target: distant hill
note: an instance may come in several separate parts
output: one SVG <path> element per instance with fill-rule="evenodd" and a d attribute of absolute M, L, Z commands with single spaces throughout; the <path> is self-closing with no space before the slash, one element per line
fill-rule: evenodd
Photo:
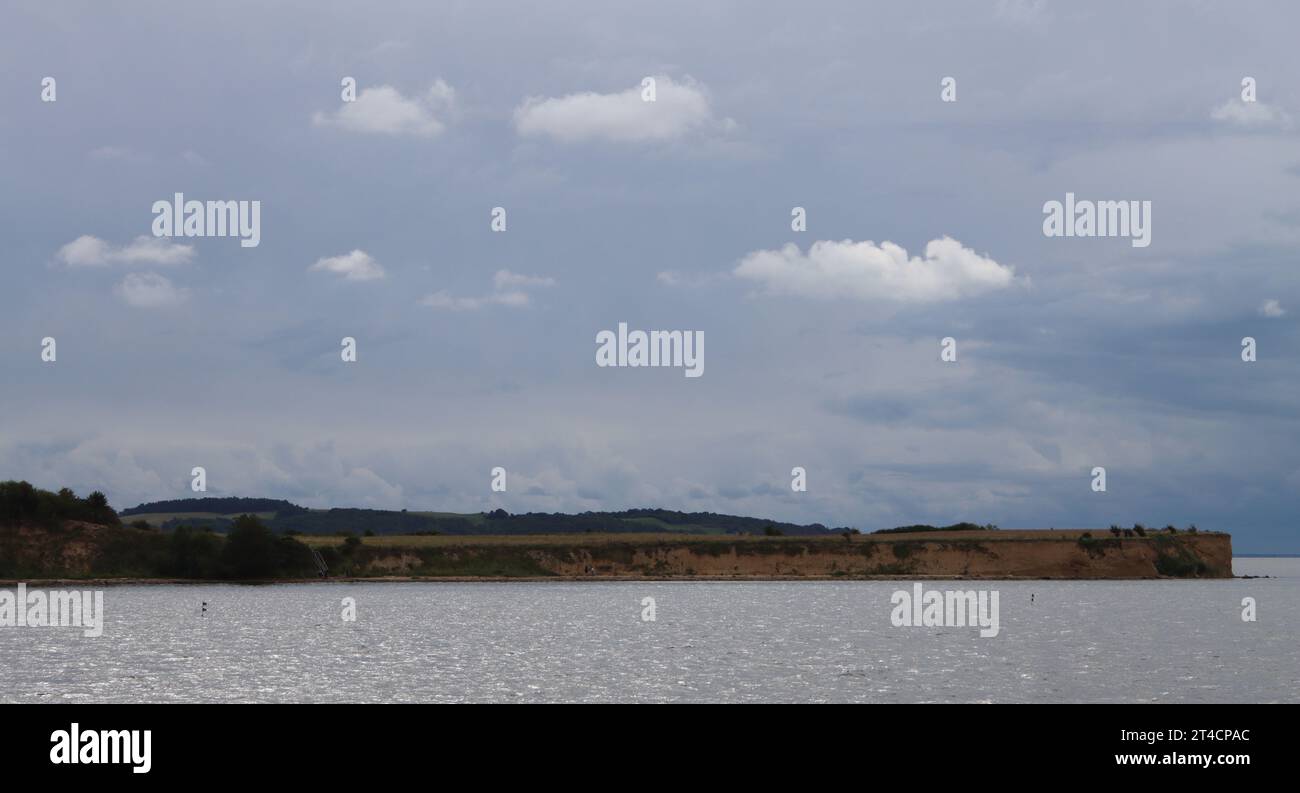
<path fill-rule="evenodd" d="M 279 515 L 286 515 L 305 513 L 307 509 L 282 499 L 247 498 L 235 497 L 203 497 L 152 502 L 123 510 L 118 513 L 122 518 L 140 514 L 175 513 L 210 513 L 218 515 L 228 515 L 266 513 L 273 512 Z"/>
<path fill-rule="evenodd" d="M 998 530 L 997 526 L 991 524 L 983 526 L 967 522 L 963 522 L 943 527 L 923 524 L 912 525 L 874 531 L 873 534 L 908 534 L 922 532 L 985 531 Z"/>
<path fill-rule="evenodd" d="M 354 508 L 308 509 L 285 500 L 229 497 L 182 499 L 145 503 L 121 512 L 122 517 L 144 520 L 167 531 L 183 525 L 225 531 L 239 514 L 255 514 L 277 532 L 313 535 L 354 534 L 397 535 L 430 534 L 467 535 L 500 534 L 508 535 L 592 533 L 771 534 L 790 536 L 812 536 L 844 532 L 817 523 L 804 525 L 764 519 L 705 512 L 684 512 L 662 509 L 635 509 L 613 512 L 511 514 L 501 510 L 484 513 L 458 513 L 379 510 Z"/>

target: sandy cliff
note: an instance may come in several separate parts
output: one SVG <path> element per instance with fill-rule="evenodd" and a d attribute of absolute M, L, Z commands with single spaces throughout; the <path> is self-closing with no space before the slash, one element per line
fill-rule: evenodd
<path fill-rule="evenodd" d="M 742 578 L 922 576 L 976 578 L 1038 578 L 1083 579 L 1181 577 L 1223 578 L 1232 577 L 1231 537 L 1226 534 L 1158 535 L 1141 538 L 1083 537 L 1081 532 L 997 531 L 820 538 L 684 538 L 671 536 L 587 539 L 582 537 L 510 538 L 510 543 L 489 543 L 477 538 L 448 538 L 447 544 L 401 547 L 393 537 L 385 546 L 366 547 L 356 558 L 356 573 L 364 575 L 458 575 L 545 575 L 573 577 L 735 577 Z"/>

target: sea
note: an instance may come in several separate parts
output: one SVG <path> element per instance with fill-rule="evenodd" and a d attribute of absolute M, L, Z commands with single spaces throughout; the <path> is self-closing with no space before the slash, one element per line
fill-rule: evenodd
<path fill-rule="evenodd" d="M 0 702 L 938 702 L 1300 702 L 1300 558 L 1236 558 L 1237 579 L 1128 581 L 924 581 L 924 589 L 998 593 L 998 635 L 982 636 L 979 627 L 896 625 L 897 592 L 914 592 L 911 581 L 739 582 L 387 582 L 266 585 L 117 585 L 103 587 L 103 632 L 95 637 L 76 627 L 0 626 Z"/>

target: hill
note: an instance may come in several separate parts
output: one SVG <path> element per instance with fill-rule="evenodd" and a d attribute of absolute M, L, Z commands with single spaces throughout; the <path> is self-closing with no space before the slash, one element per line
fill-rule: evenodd
<path fill-rule="evenodd" d="M 307 509 L 282 499 L 227 497 L 203 497 L 151 502 L 123 510 L 118 513 L 122 517 L 146 514 L 171 513 L 210 513 L 218 515 L 229 515 L 271 513 L 286 515 L 305 513 Z"/>
<path fill-rule="evenodd" d="M 143 520 L 143 514 L 175 514 L 131 511 L 132 523 L 124 526 L 98 491 L 82 499 L 66 488 L 54 494 L 21 481 L 0 483 L 0 579 L 115 578 L 202 580 L 301 580 L 319 577 L 536 577 L 654 579 L 681 577 L 730 578 L 946 577 L 955 578 L 1106 578 L 1231 577 L 1231 539 L 1227 534 L 1113 529 L 1109 537 L 1079 530 L 995 530 L 962 523 L 947 527 L 911 526 L 905 531 L 863 535 L 852 530 L 834 533 L 820 525 L 775 524 L 754 518 L 663 510 L 633 510 L 611 513 L 509 515 L 503 511 L 466 515 L 355 510 L 304 510 L 260 500 L 193 500 L 141 505 L 140 509 L 179 508 L 278 507 L 270 519 L 283 524 L 279 535 L 250 513 L 234 517 L 225 533 L 182 526 L 165 534 Z M 405 526 L 454 525 L 468 534 L 392 534 Z M 348 526 L 347 536 L 285 536 L 303 524 L 322 530 Z M 361 538 L 351 532 L 369 523 L 389 530 L 385 535 Z"/>
<path fill-rule="evenodd" d="M 847 528 L 831 529 L 819 523 L 801 524 L 708 512 L 685 512 L 662 509 L 636 509 L 608 512 L 511 514 L 502 510 L 480 513 L 459 513 L 351 508 L 308 509 L 284 500 L 249 498 L 197 498 L 145 503 L 123 511 L 121 515 L 169 531 L 182 526 L 226 531 L 240 514 L 255 514 L 276 532 L 310 535 L 336 535 L 341 534 L 408 535 L 431 534 L 464 535 L 504 534 L 509 535 L 599 533 L 747 534 L 798 536 L 817 536 L 843 533 Z"/>

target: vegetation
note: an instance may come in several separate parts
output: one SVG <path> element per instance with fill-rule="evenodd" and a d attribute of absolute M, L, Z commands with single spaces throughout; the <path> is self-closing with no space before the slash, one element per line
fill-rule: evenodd
<path fill-rule="evenodd" d="M 317 577 L 322 561 L 330 576 L 547 576 L 561 569 L 656 575 L 690 575 L 698 566 L 669 560 L 669 553 L 687 549 L 684 560 L 766 556 L 779 574 L 828 549 L 864 560 L 852 565 L 858 574 L 902 575 L 924 560 L 927 547 L 998 555 L 984 543 L 1075 540 L 1094 559 L 1129 545 L 1118 539 L 1139 537 L 1155 551 L 1154 572 L 1164 576 L 1188 577 L 1219 574 L 1198 556 L 1196 540 L 1167 525 L 1163 531 L 1110 526 L 1110 536 L 1098 540 L 1092 531 L 1071 534 L 1010 530 L 990 534 L 906 538 L 897 535 L 924 532 L 989 532 L 997 526 L 960 523 L 945 527 L 921 525 L 898 527 L 862 537 L 857 529 L 830 530 L 819 524 L 801 525 L 706 513 L 643 510 L 573 515 L 534 513 L 514 516 L 502 510 L 465 515 L 461 514 L 371 510 L 306 510 L 291 504 L 261 499 L 190 499 L 141 506 L 136 509 L 227 509 L 241 505 L 270 511 L 236 514 L 197 513 L 221 519 L 224 534 L 206 524 L 188 525 L 181 516 L 196 517 L 195 513 L 130 512 L 135 516 L 125 526 L 100 492 L 81 498 L 68 489 L 53 493 L 22 482 L 0 482 L 0 579 L 121 577 L 250 581 Z M 166 532 L 156 531 L 159 515 L 176 515 Z M 400 526 L 419 527 L 403 536 L 391 532 Z M 852 573 L 832 563 L 833 574 Z"/>
<path fill-rule="evenodd" d="M 967 522 L 961 522 L 950 526 L 940 527 L 929 525 L 914 525 L 878 530 L 873 534 L 885 534 L 931 532 L 978 531 L 987 531 L 998 530 L 998 526 L 991 524 L 980 525 Z"/>
<path fill-rule="evenodd" d="M 733 535 L 764 534 L 768 525 L 789 536 L 816 536 L 842 532 L 847 529 L 831 529 L 818 523 L 804 525 L 706 512 L 693 513 L 659 509 L 638 509 L 610 512 L 509 514 L 504 509 L 469 514 L 342 508 L 311 510 L 283 501 L 267 499 L 207 498 L 145 503 L 121 513 L 127 516 L 148 515 L 162 530 L 174 530 L 177 526 L 206 527 L 218 532 L 229 532 L 237 515 L 259 513 L 270 528 L 281 534 L 323 535 L 362 534 L 369 536 L 398 535 L 519 535 L 597 533 L 669 533 Z"/>
<path fill-rule="evenodd" d="M 78 568 L 79 575 L 154 578 L 242 579 L 294 578 L 316 574 L 311 549 L 290 537 L 278 536 L 256 516 L 245 515 L 235 518 L 226 537 L 184 526 L 166 535 L 136 521 L 124 527 L 102 493 L 94 492 L 82 500 L 67 488 L 56 493 L 35 488 L 27 482 L 1 482 L 0 487 L 0 528 L 31 526 L 47 529 L 43 546 L 10 531 L 0 536 L 0 577 L 18 578 L 68 574 L 58 567 L 64 547 L 79 547 L 89 554 L 88 569 Z"/>
<path fill-rule="evenodd" d="M 103 493 L 96 490 L 83 499 L 76 496 L 72 490 L 65 488 L 55 493 L 37 488 L 25 481 L 0 481 L 0 525 L 14 525 L 20 523 L 29 523 L 49 528 L 59 527 L 64 521 L 74 520 L 107 525 L 120 525 L 119 517 L 109 505 Z"/>
<path fill-rule="evenodd" d="M 136 507 L 123 510 L 119 514 L 124 517 L 141 514 L 168 513 L 214 513 L 220 515 L 237 514 L 274 513 L 278 516 L 284 516 L 307 513 L 307 509 L 285 500 L 277 499 L 226 497 L 204 497 L 161 501 L 141 504 Z"/>
<path fill-rule="evenodd" d="M 1180 578 L 1204 576 L 1209 570 L 1206 563 L 1174 537 L 1167 535 L 1156 535 L 1154 539 L 1157 549 L 1156 570 L 1160 575 Z"/>

